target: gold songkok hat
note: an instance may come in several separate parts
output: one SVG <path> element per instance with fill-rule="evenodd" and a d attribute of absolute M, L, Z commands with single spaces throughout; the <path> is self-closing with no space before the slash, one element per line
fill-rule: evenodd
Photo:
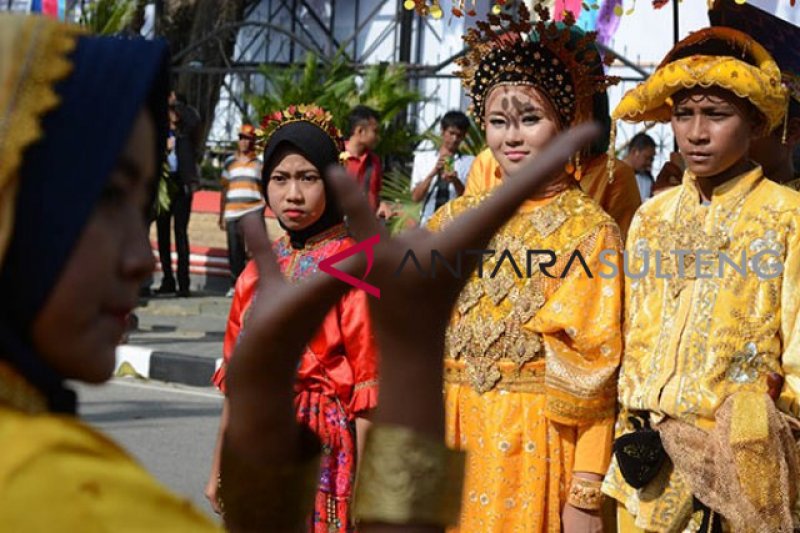
<path fill-rule="evenodd" d="M 672 96 L 681 90 L 697 87 L 720 87 L 752 103 L 763 115 L 770 131 L 779 125 L 785 116 L 788 100 L 787 90 L 781 82 L 781 73 L 776 63 L 766 49 L 744 33 L 727 27 L 713 27 L 697 31 L 681 41 L 669 52 L 656 71 L 645 81 L 626 93 L 612 114 L 614 120 L 620 119 L 630 122 L 668 122 L 672 113 Z M 722 43 L 741 54 L 742 58 L 749 57 L 751 62 L 717 52 L 719 48 L 716 44 Z"/>

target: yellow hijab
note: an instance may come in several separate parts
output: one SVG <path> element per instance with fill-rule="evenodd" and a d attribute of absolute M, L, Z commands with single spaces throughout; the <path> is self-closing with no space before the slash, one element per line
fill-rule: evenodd
<path fill-rule="evenodd" d="M 18 188 L 18 172 L 26 148 L 38 140 L 42 135 L 40 120 L 44 114 L 59 105 L 59 99 L 53 86 L 68 75 L 73 67 L 66 56 L 74 49 L 80 29 L 46 18 L 0 12 L 0 263 L 1 265 L 13 231 L 16 192 Z"/>

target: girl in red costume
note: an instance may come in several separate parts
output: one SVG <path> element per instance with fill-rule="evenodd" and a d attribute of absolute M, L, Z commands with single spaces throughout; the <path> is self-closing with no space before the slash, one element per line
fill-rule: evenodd
<path fill-rule="evenodd" d="M 363 291 L 354 290 L 344 296 L 327 316 L 318 332 L 308 345 L 297 370 L 295 405 L 298 420 L 319 436 L 323 446 L 323 459 L 314 513 L 310 520 L 310 531 L 321 533 L 354 531 L 349 508 L 353 486 L 358 445 L 367 426 L 365 417 L 377 403 L 377 356 L 369 319 L 366 296 Z M 330 115 L 318 108 L 292 108 L 269 116 L 263 124 L 267 141 L 264 152 L 262 182 L 268 200 L 286 234 L 272 244 L 281 270 L 291 282 L 299 282 L 317 271 L 319 262 L 356 244 L 348 235 L 341 215 L 326 191 L 324 172 L 327 167 L 338 162 L 341 150 L 340 137 L 330 121 Z M 247 315 L 254 298 L 269 297 L 268 287 L 258 290 L 258 272 L 254 262 L 250 262 L 238 279 L 227 325 L 224 343 L 224 362 L 214 376 L 213 383 L 224 392 L 227 363 L 240 336 L 247 334 Z M 206 494 L 216 511 L 222 510 L 217 497 L 220 439 L 218 440 Z M 222 413 L 219 436 L 223 434 L 227 420 L 227 400 Z"/>

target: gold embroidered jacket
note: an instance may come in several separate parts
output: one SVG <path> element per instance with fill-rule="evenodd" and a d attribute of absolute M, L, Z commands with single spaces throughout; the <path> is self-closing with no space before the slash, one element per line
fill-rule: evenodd
<path fill-rule="evenodd" d="M 778 407 L 794 417 L 800 415 L 800 271 L 800 194 L 764 178 L 760 166 L 714 189 L 710 205 L 701 205 L 695 177 L 687 171 L 682 185 L 655 197 L 640 208 L 632 224 L 626 248 L 629 274 L 626 278 L 625 351 L 619 381 L 620 416 L 617 429 L 618 435 L 631 430 L 627 417 L 630 411 L 647 411 L 655 422 L 668 416 L 707 430 L 713 429 L 715 413 L 729 395 L 741 391 L 767 393 L 767 373 L 774 372 L 786 377 Z M 664 472 L 646 488 L 646 497 L 626 485 L 613 461 L 603 489 L 626 505 L 637 518 L 637 526 L 656 531 L 668 530 L 691 506 L 678 473 Z M 685 255 L 681 264 L 676 249 L 697 252 Z M 649 261 L 648 274 L 640 275 Z"/>
<path fill-rule="evenodd" d="M 465 381 L 479 393 L 493 389 L 539 391 L 547 395 L 546 417 L 573 426 L 613 420 L 615 410 L 616 378 L 621 348 L 621 277 L 600 278 L 600 256 L 603 249 L 621 250 L 619 229 L 612 219 L 584 193 L 574 186 L 553 198 L 538 202 L 530 201 L 495 235 L 488 247 L 496 252 L 483 266 L 483 275 L 476 271 L 468 282 L 457 303 L 447 335 L 445 360 L 461 364 L 447 365 L 446 379 Z M 478 205 L 487 195 L 460 198 L 440 209 L 429 222 L 429 228 L 436 230 L 463 212 Z M 538 264 L 549 260 L 545 254 L 528 254 L 536 250 L 547 250 L 555 253 L 556 263 L 547 269 L 552 278 L 541 273 Z M 589 277 L 577 257 L 566 267 L 577 249 L 594 277 Z M 502 254 L 507 250 L 518 266 L 522 277 Z M 528 255 L 532 274 L 528 277 Z"/>

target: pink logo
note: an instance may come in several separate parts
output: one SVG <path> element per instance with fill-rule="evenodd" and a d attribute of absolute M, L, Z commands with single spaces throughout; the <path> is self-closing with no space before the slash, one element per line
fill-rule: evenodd
<path fill-rule="evenodd" d="M 377 234 L 353 246 L 321 261 L 318 266 L 320 270 L 356 288 L 364 291 L 373 297 L 380 298 L 380 289 L 364 281 L 333 267 L 333 265 L 341 261 L 362 251 L 363 250 L 367 259 L 367 265 L 364 277 L 365 279 L 371 270 L 374 258 L 374 254 L 373 247 L 379 243 L 380 235 Z"/>

